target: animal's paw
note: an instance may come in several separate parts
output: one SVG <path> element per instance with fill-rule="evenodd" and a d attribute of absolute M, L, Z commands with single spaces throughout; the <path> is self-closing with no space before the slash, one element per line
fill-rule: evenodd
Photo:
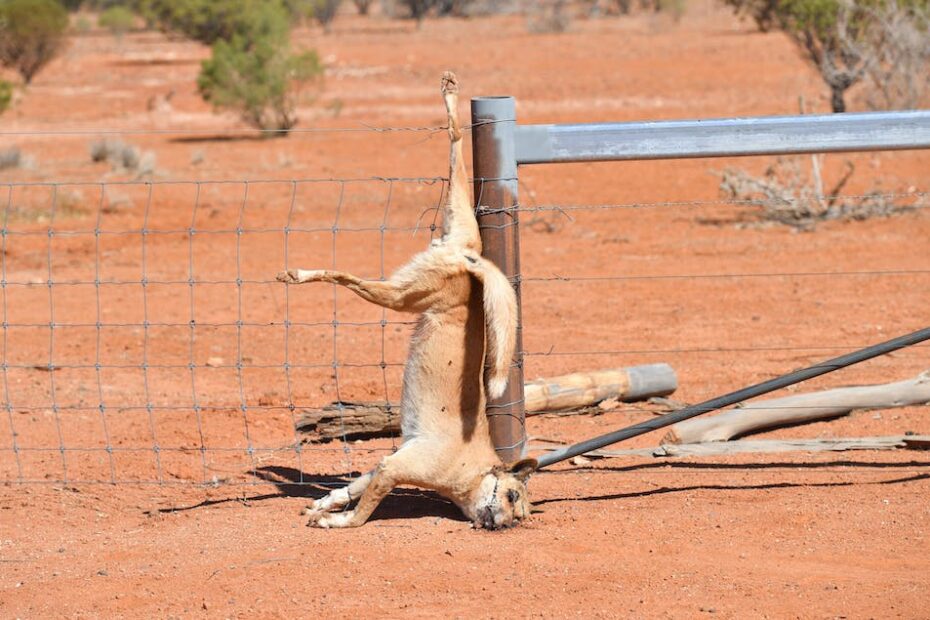
<path fill-rule="evenodd" d="M 310 512 L 307 526 L 327 529 L 330 528 L 336 528 L 347 527 L 353 514 L 351 510 L 348 512 L 334 513 L 320 512 Z"/>
<path fill-rule="evenodd" d="M 308 515 L 312 513 L 323 513 L 331 511 L 334 506 L 332 495 L 331 493 L 323 497 L 315 500 L 304 509 L 304 514 Z"/>
<path fill-rule="evenodd" d="M 455 94 L 459 92 L 457 79 L 454 73 L 450 71 L 445 71 L 442 77 L 441 84 L 441 90 L 443 94 Z"/>
<path fill-rule="evenodd" d="M 326 527 L 326 525 L 321 524 L 327 514 L 326 512 L 312 509 L 314 508 L 308 506 L 308 507 L 304 509 L 303 514 L 308 517 L 307 527 Z"/>
<path fill-rule="evenodd" d="M 307 516 L 311 516 L 318 513 L 321 514 L 327 511 L 321 509 L 318 505 L 319 500 L 315 500 L 313 503 L 303 508 L 300 515 Z"/>
<path fill-rule="evenodd" d="M 276 276 L 276 280 L 281 282 L 288 283 L 299 283 L 297 271 L 296 269 L 293 269 L 285 271 L 279 272 Z"/>

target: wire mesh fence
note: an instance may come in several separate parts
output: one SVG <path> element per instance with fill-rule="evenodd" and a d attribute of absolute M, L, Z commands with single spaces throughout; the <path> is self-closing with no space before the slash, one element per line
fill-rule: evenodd
<path fill-rule="evenodd" d="M 345 435 L 336 443 L 309 443 L 294 430 L 301 411 L 344 402 L 397 403 L 412 317 L 380 309 L 335 286 L 287 287 L 274 280 L 282 269 L 333 267 L 367 278 L 383 278 L 423 248 L 435 233 L 448 181 L 441 177 L 233 180 L 0 183 L 3 217 L 0 258 L 2 306 L 2 406 L 8 419 L 0 427 L 0 479 L 6 482 L 204 484 L 259 482 L 269 469 L 290 470 L 298 484 L 306 472 L 369 466 L 367 454 L 393 451 L 399 437 L 356 444 Z M 848 256 L 799 268 L 777 264 L 778 241 L 756 252 L 751 243 L 714 240 L 721 222 L 738 222 L 737 213 L 759 205 L 753 200 L 697 200 L 612 204 L 524 204 L 515 208 L 522 215 L 524 339 L 527 378 L 583 369 L 670 360 L 682 376 L 723 375 L 760 378 L 772 369 L 869 344 L 856 329 L 848 340 L 815 338 L 819 328 L 838 307 L 854 303 L 867 321 L 914 322 L 926 308 L 930 265 L 916 238 L 910 253 L 872 265 Z M 925 369 L 926 346 L 874 363 L 896 376 Z M 916 192 L 885 192 L 881 197 L 912 213 L 891 224 L 905 231 L 909 217 L 923 217 L 927 194 Z M 678 218 L 702 227 L 691 239 L 643 233 Z M 737 308 L 744 299 L 768 300 L 771 314 L 745 316 Z M 713 395 L 719 384 L 712 381 L 688 393 L 694 400 Z M 728 242 L 720 257 L 702 258 L 704 246 Z M 691 333 L 697 323 L 711 328 Z"/>
<path fill-rule="evenodd" d="M 435 229 L 434 210 L 446 188 L 443 178 L 163 183 L 33 184 L 7 185 L 2 236 L 3 354 L 3 405 L 7 414 L 2 463 L 4 479 L 22 481 L 217 482 L 244 463 L 252 473 L 262 462 L 289 460 L 299 472 L 305 451 L 336 451 L 349 459 L 349 446 L 304 446 L 294 433 L 294 417 L 301 408 L 363 395 L 396 403 L 408 316 L 390 315 L 335 288 L 323 295 L 294 295 L 274 277 L 290 265 L 313 265 L 353 270 L 368 278 L 382 278 L 399 263 L 385 264 L 385 244 L 411 255 Z M 149 472 L 138 478 L 124 478 L 119 471 Z"/>

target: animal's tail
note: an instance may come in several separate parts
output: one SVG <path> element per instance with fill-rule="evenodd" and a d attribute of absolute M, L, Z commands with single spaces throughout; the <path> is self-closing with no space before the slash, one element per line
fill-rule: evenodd
<path fill-rule="evenodd" d="M 483 303 L 485 315 L 487 347 L 486 356 L 487 375 L 486 379 L 488 394 L 493 400 L 502 396 L 507 386 L 511 364 L 516 342 L 517 318 L 517 302 L 514 290 L 506 276 L 491 262 L 477 254 L 467 253 L 466 258 L 467 269 L 483 284 Z"/>

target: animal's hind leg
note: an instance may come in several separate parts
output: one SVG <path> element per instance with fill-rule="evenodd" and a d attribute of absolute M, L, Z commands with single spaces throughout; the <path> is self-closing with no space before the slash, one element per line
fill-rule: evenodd
<path fill-rule="evenodd" d="M 465 248 L 481 252 L 481 244 L 478 226 L 475 217 L 468 186 L 468 177 L 463 154 L 463 134 L 458 118 L 457 108 L 458 102 L 458 84 L 455 76 L 451 71 L 443 74 L 441 89 L 447 112 L 448 130 L 450 141 L 450 156 L 449 189 L 443 210 L 443 240 Z"/>
<path fill-rule="evenodd" d="M 352 500 L 360 497 L 367 488 L 373 477 L 375 472 L 374 470 L 355 479 L 349 484 L 345 486 L 334 490 L 322 498 L 315 500 L 311 505 L 306 508 L 305 514 L 322 513 L 340 509 L 348 505 Z"/>

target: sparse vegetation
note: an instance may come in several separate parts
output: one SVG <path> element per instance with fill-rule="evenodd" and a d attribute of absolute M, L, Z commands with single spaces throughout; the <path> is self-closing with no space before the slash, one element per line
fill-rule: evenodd
<path fill-rule="evenodd" d="M 135 26 L 136 16 L 130 9 L 124 6 L 112 6 L 100 14 L 98 21 L 99 26 L 108 30 L 117 37 L 121 37 Z"/>
<path fill-rule="evenodd" d="M 331 24 L 339 10 L 341 4 L 341 0 L 308 0 L 310 16 L 322 26 L 325 32 L 328 32 Z"/>
<path fill-rule="evenodd" d="M 153 151 L 141 151 L 138 147 L 127 144 L 118 139 L 103 139 L 90 144 L 90 155 L 93 162 L 107 162 L 115 172 L 126 172 L 133 173 L 136 178 L 150 176 L 155 173 L 156 158 Z"/>
<path fill-rule="evenodd" d="M 84 15 L 78 15 L 73 23 L 73 31 L 81 35 L 86 35 L 92 31 L 93 25 L 91 21 Z"/>
<path fill-rule="evenodd" d="M 13 84 L 7 81 L 0 79 L 0 115 L 9 108 L 12 103 L 13 95 Z"/>
<path fill-rule="evenodd" d="M 162 30 L 171 33 L 177 33 L 210 46 L 220 40 L 230 41 L 237 36 L 247 39 L 260 34 L 263 26 L 263 16 L 269 8 L 282 10 L 281 0 L 147 0 L 141 9 L 143 16 Z"/>
<path fill-rule="evenodd" d="M 0 151 L 0 170 L 2 170 L 19 167 L 22 163 L 23 160 L 20 148 L 15 146 Z"/>
<path fill-rule="evenodd" d="M 766 169 L 761 177 L 751 175 L 744 170 L 729 168 L 722 171 L 720 190 L 725 199 L 737 201 L 754 208 L 750 219 L 759 223 L 771 222 L 790 226 L 798 230 L 808 231 L 814 229 L 818 223 L 831 220 L 863 220 L 876 217 L 885 217 L 915 208 L 921 199 L 914 193 L 914 200 L 902 205 L 902 196 L 875 191 L 855 196 L 842 196 L 841 192 L 854 173 L 854 165 L 847 161 L 844 172 L 832 188 L 824 192 L 820 175 L 820 163 L 813 165 L 809 174 L 802 165 L 800 157 L 781 157 Z"/>
<path fill-rule="evenodd" d="M 653 11 L 671 16 L 675 22 L 678 22 L 684 14 L 687 7 L 687 0 L 653 0 Z"/>
<path fill-rule="evenodd" d="M 927 94 L 930 89 L 930 2 L 903 6 L 895 0 L 889 0 L 879 6 L 867 10 L 873 22 L 868 35 L 860 45 L 862 57 L 870 59 L 866 64 L 866 77 L 869 88 L 865 103 L 872 109 L 914 109 L 927 102 Z"/>
<path fill-rule="evenodd" d="M 68 190 L 60 189 L 37 205 L 33 203 L 27 198 L 18 197 L 5 206 L 1 218 L 6 222 L 47 223 L 53 220 L 77 219 L 87 215 L 87 211 L 84 205 L 84 195 L 78 190 Z"/>
<path fill-rule="evenodd" d="M 534 33 L 551 33 L 564 32 L 570 27 L 571 17 L 567 0 L 544 0 L 537 3 L 531 3 L 527 16 L 527 31 Z"/>
<path fill-rule="evenodd" d="M 918 84 L 921 95 L 926 86 L 930 63 L 930 0 L 921 0 L 723 0 L 739 14 L 751 16 L 761 30 L 781 29 L 789 36 L 807 60 L 817 68 L 831 93 L 831 107 L 834 112 L 844 112 L 847 108 L 845 97 L 847 90 L 867 77 L 880 96 L 872 99 L 873 104 L 888 107 L 913 104 L 917 89 L 910 85 Z"/>
<path fill-rule="evenodd" d="M 316 52 L 292 53 L 289 40 L 292 18 L 313 15 L 325 25 L 340 4 L 332 0 L 148 0 L 142 13 L 164 30 L 179 33 L 212 46 L 211 58 L 203 62 L 197 84 L 202 97 L 219 109 L 236 110 L 248 124 L 263 130 L 280 130 L 282 136 L 297 123 L 296 106 L 302 87 L 322 76 L 323 69 Z"/>
<path fill-rule="evenodd" d="M 417 21 L 418 28 L 429 11 L 435 4 L 435 0 L 400 0 L 400 4 L 406 8 L 410 17 Z"/>
<path fill-rule="evenodd" d="M 65 42 L 65 31 L 68 25 L 68 17 L 66 9 L 56 0 L 0 0 L 0 63 L 13 68 L 21 74 L 25 82 L 29 84 L 38 71 L 60 52 Z"/>
<path fill-rule="evenodd" d="M 295 54 L 290 51 L 288 13 L 280 3 L 267 2 L 260 11 L 253 13 L 252 36 L 235 35 L 229 40 L 219 40 L 214 44 L 212 58 L 203 62 L 198 87 L 203 97 L 217 108 L 237 110 L 247 123 L 262 130 L 278 130 L 282 136 L 297 123 L 296 105 L 302 86 L 321 78 L 323 67 L 314 51 Z"/>
<path fill-rule="evenodd" d="M 352 0 L 360 16 L 361 15 L 368 15 L 373 0 Z"/>

